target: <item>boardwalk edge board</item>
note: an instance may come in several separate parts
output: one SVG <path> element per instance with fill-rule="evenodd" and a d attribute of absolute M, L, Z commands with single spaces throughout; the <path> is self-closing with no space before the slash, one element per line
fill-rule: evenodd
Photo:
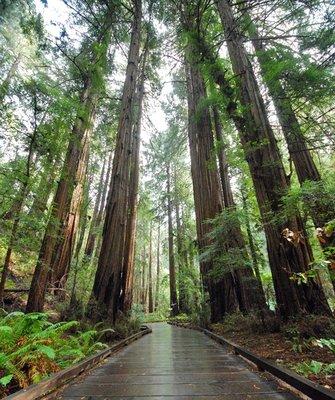
<path fill-rule="evenodd" d="M 153 331 L 148 326 L 142 326 L 140 332 L 134 334 L 126 338 L 112 346 L 93 355 L 85 359 L 79 363 L 69 367 L 56 373 L 36 384 L 34 384 L 25 389 L 23 389 L 6 397 L 9 400 L 37 400 L 59 389 L 70 381 L 89 369 L 95 366 L 100 362 L 112 354 L 134 341 Z"/>
<path fill-rule="evenodd" d="M 175 326 L 185 328 L 198 330 L 198 331 L 202 332 L 217 342 L 225 346 L 227 346 L 233 349 L 234 353 L 241 356 L 255 364 L 259 370 L 268 372 L 285 383 L 312 399 L 319 400 L 335 400 L 335 392 L 309 380 L 309 379 L 303 377 L 290 370 L 280 366 L 273 362 L 258 356 L 253 353 L 214 333 L 204 328 L 198 327 L 190 327 L 174 322 L 168 322 L 168 323 Z"/>

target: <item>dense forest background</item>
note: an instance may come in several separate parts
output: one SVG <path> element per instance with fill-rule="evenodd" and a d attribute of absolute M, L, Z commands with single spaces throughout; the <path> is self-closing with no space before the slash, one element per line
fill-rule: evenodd
<path fill-rule="evenodd" d="M 203 326 L 221 322 L 271 334 L 282 330 L 288 323 L 290 339 L 299 351 L 311 337 L 327 341 L 318 344 L 334 352 L 335 224 L 334 16 L 334 3 L 329 0 L 242 0 L 159 0 L 0 0 L 0 234 L 0 306 L 4 315 L 16 311 L 31 313 L 41 326 L 49 316 L 55 321 L 79 320 L 89 324 L 109 321 L 107 325 L 128 324 L 130 319 L 164 320 L 169 316 Z M 326 376 L 335 369 L 332 359 L 327 363 L 314 360 Z M 305 336 L 299 330 L 301 320 L 312 328 Z M 5 387 L 12 378 L 2 380 Z"/>

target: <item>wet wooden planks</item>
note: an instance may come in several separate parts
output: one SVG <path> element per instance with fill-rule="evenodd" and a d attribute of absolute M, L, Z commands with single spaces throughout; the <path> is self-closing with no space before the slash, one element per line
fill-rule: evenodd
<path fill-rule="evenodd" d="M 162 323 L 152 325 L 153 333 L 132 344 L 107 361 L 104 365 L 94 369 L 80 382 L 75 383 L 66 388 L 58 398 L 66 400 L 103 400 L 122 400 L 141 399 L 160 400 L 164 399 L 177 400 L 205 399 L 214 400 L 281 400 L 296 399 L 293 395 L 280 389 L 274 381 L 267 380 L 259 374 L 250 370 L 247 364 L 237 356 L 230 354 L 222 347 L 206 336 L 199 332 L 176 327 Z"/>

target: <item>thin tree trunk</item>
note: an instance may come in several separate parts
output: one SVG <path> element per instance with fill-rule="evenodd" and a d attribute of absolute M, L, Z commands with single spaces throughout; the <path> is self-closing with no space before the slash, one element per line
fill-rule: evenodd
<path fill-rule="evenodd" d="M 73 283 L 70 296 L 70 308 L 76 306 L 77 302 L 77 298 L 76 294 L 77 288 L 77 280 L 79 269 L 81 263 L 81 259 L 80 255 L 83 245 L 88 221 L 87 217 L 88 205 L 88 189 L 86 189 L 86 200 L 87 201 L 83 202 L 82 208 L 84 208 L 84 212 L 82 211 L 79 225 L 80 227 L 80 234 L 76 244 L 76 249 L 74 255 L 75 265 L 74 270 L 74 274 Z"/>
<path fill-rule="evenodd" d="M 35 143 L 37 131 L 36 122 L 35 118 L 35 127 L 30 140 L 28 154 L 26 164 L 26 170 L 24 180 L 21 187 L 20 193 L 17 200 L 13 223 L 12 228 L 10 234 L 9 241 L 6 253 L 0 281 L 0 304 L 4 303 L 3 302 L 4 293 L 6 281 L 10 270 L 10 263 L 13 250 L 17 240 L 17 235 L 22 211 L 24 203 L 28 194 L 28 187 L 30 179 L 32 162 L 33 159 Z M 35 98 L 35 116 L 37 111 L 36 96 Z"/>
<path fill-rule="evenodd" d="M 103 164 L 100 175 L 98 186 L 97 196 L 95 202 L 94 208 L 91 220 L 90 228 L 86 244 L 85 251 L 85 255 L 90 257 L 93 253 L 95 244 L 97 224 L 98 222 L 98 216 L 102 198 L 103 192 L 104 187 L 103 186 L 105 176 L 105 172 L 107 161 L 107 155 L 104 158 Z"/>
<path fill-rule="evenodd" d="M 170 165 L 167 165 L 166 169 L 167 179 L 167 199 L 168 233 L 169 260 L 169 271 L 170 293 L 170 307 L 172 316 L 177 315 L 179 311 L 178 308 L 177 292 L 176 285 L 176 275 L 175 266 L 174 249 L 173 230 L 172 213 L 171 182 Z"/>
<path fill-rule="evenodd" d="M 177 275 L 178 277 L 177 281 L 178 283 L 179 312 L 185 313 L 187 312 L 186 299 L 186 289 L 184 281 L 185 277 L 185 270 L 187 266 L 187 260 L 185 256 L 185 252 L 183 251 L 183 247 L 182 228 L 180 220 L 180 209 L 178 197 L 179 196 L 175 195 L 175 200 L 176 224 L 177 231 L 176 234 L 176 239 L 178 259 L 177 261 L 178 269 Z M 174 176 L 175 186 L 177 179 L 175 169 L 174 172 Z"/>
<path fill-rule="evenodd" d="M 127 217 L 130 175 L 130 168 L 132 137 L 132 113 L 134 101 L 134 94 L 138 71 L 140 39 L 141 35 L 142 5 L 141 0 L 134 0 L 134 16 L 125 82 L 122 97 L 121 108 L 111 180 L 102 243 L 97 270 L 94 283 L 91 301 L 99 303 L 99 308 L 105 310 L 104 315 L 109 317 L 112 321 L 116 321 L 119 299 L 122 287 L 122 273 Z"/>
<path fill-rule="evenodd" d="M 259 262 L 255 244 L 254 239 L 252 233 L 250 221 L 249 214 L 247 199 L 245 192 L 245 190 L 242 186 L 241 190 L 241 194 L 242 200 L 243 210 L 245 213 L 245 221 L 248 240 L 253 266 L 254 271 L 257 278 L 260 284 L 262 283 L 259 266 L 260 262 Z"/>
<path fill-rule="evenodd" d="M 146 269 L 146 248 L 144 247 L 142 251 L 142 265 L 141 284 L 141 291 L 140 289 L 141 297 L 141 303 L 143 307 L 143 310 L 145 313 L 146 309 L 146 281 L 145 277 Z"/>
<path fill-rule="evenodd" d="M 227 110 L 237 125 L 253 181 L 267 241 L 270 265 L 274 283 L 278 308 L 282 317 L 287 318 L 304 312 L 331 315 L 330 309 L 321 286 L 316 280 L 310 279 L 308 283 L 297 284 L 292 277 L 296 273 L 304 273 L 309 270 L 312 259 L 311 249 L 307 239 L 301 218 L 297 216 L 281 222 L 273 218 L 281 213 L 282 205 L 281 197 L 287 192 L 288 184 L 281 158 L 274 135 L 268 120 L 264 104 L 253 71 L 237 29 L 230 4 L 227 0 L 216 0 L 224 31 L 228 49 L 234 73 L 237 77 L 238 97 L 243 109 L 243 117 L 238 116 L 236 112 L 236 105 L 230 100 Z M 225 91 L 231 92 L 226 80 L 222 83 Z M 289 235 L 293 235 L 293 243 L 289 239 Z"/>
<path fill-rule="evenodd" d="M 41 218 L 45 212 L 48 206 L 48 203 L 54 188 L 54 183 L 57 175 L 59 171 L 58 166 L 58 160 L 55 160 L 51 166 L 51 171 L 49 168 L 42 173 L 40 181 L 38 188 L 36 192 L 37 194 L 35 197 L 31 207 L 29 211 L 29 215 L 33 216 L 36 218 Z"/>
<path fill-rule="evenodd" d="M 159 305 L 159 300 L 160 280 L 160 235 L 160 224 L 158 221 L 157 240 L 156 260 L 156 281 L 155 300 L 155 311 L 158 309 Z"/>
<path fill-rule="evenodd" d="M 152 222 L 150 222 L 150 226 L 149 243 L 149 251 L 148 270 L 148 312 L 151 313 L 154 311 L 153 306 L 153 288 L 152 269 Z"/>

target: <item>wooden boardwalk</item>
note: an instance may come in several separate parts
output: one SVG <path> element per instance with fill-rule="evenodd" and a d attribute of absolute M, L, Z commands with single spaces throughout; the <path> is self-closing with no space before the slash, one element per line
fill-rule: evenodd
<path fill-rule="evenodd" d="M 295 399 L 296 397 L 280 389 L 274 381 L 267 380 L 258 373 L 252 371 L 246 363 L 200 332 L 180 328 L 161 323 L 152 325 L 153 333 L 146 336 L 131 344 L 107 360 L 103 365 L 96 368 L 79 381 L 67 387 L 58 398 L 66 400 L 74 400 L 85 399 L 89 400 L 102 399 L 120 400 L 141 399 L 160 400 L 164 399 L 177 400 L 205 399 L 214 400 L 243 400 L 247 399 L 258 400 L 274 400 Z"/>

